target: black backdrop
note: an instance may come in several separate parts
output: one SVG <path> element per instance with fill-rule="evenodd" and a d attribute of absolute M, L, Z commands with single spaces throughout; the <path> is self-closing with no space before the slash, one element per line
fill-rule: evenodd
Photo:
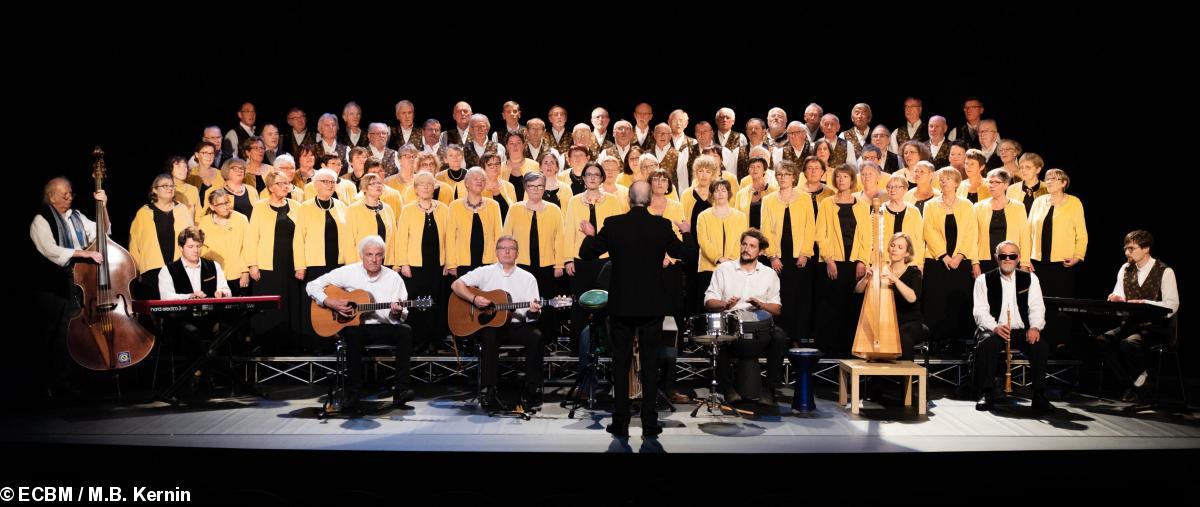
<path fill-rule="evenodd" d="M 980 96 L 1003 137 L 1011 137 L 1072 177 L 1070 192 L 1084 200 L 1090 239 L 1079 295 L 1102 299 L 1110 290 L 1122 257 L 1121 237 L 1132 228 L 1146 228 L 1157 234 L 1157 254 L 1188 276 L 1181 253 L 1186 235 L 1170 223 L 1185 201 L 1154 197 L 1152 170 L 1184 132 L 1179 129 L 1138 142 L 1136 131 L 1155 124 L 1144 116 L 1170 95 L 1171 79 L 1161 79 L 1147 36 L 1115 29 L 1139 24 L 1132 13 L 1098 20 L 1089 12 L 1052 13 L 1022 5 L 983 6 L 886 7 L 873 10 L 823 12 L 764 7 L 733 15 L 718 10 L 657 12 L 644 6 L 606 6 L 603 16 L 583 15 L 562 4 L 534 13 L 474 7 L 434 12 L 407 11 L 366 14 L 359 8 L 250 11 L 234 6 L 217 6 L 143 19 L 153 13 L 76 8 L 27 35 L 6 35 L 13 48 L 37 47 L 14 55 L 17 92 L 10 95 L 18 167 L 17 222 L 22 235 L 40 200 L 42 184 L 52 175 L 67 174 L 77 189 L 76 207 L 92 214 L 88 193 L 92 146 L 101 145 L 107 153 L 114 237 L 125 244 L 131 219 L 168 155 L 188 155 L 206 125 L 232 126 L 242 100 L 257 105 L 259 125 L 272 122 L 286 132 L 285 111 L 294 104 L 305 108 L 312 130 L 321 112 L 340 114 L 343 103 L 354 99 L 364 108 L 364 120 L 394 123 L 393 106 L 400 98 L 414 101 L 418 123 L 433 116 L 449 129 L 452 104 L 465 99 L 499 125 L 500 104 L 511 99 L 521 102 L 525 118 L 542 117 L 554 102 L 568 108 L 570 124 L 586 122 L 592 106 L 605 106 L 615 120 L 630 119 L 636 102 L 651 102 L 658 123 L 675 107 L 688 110 L 693 124 L 726 105 L 737 110 L 738 126 L 778 105 L 796 120 L 813 100 L 849 124 L 849 110 L 856 101 L 872 104 L 875 121 L 893 128 L 902 123 L 902 100 L 910 94 L 924 98 L 925 116 L 945 115 L 952 128 L 962 122 L 962 98 Z"/>

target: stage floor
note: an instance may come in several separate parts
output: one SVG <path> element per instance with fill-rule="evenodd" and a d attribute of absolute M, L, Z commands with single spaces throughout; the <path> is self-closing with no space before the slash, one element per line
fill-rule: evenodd
<path fill-rule="evenodd" d="M 544 408 L 529 420 L 489 417 L 478 410 L 462 387 L 437 385 L 420 388 L 411 410 L 391 410 L 356 418 L 317 419 L 320 392 L 313 388 L 276 390 L 266 399 L 254 397 L 212 399 L 204 403 L 174 407 L 158 402 L 145 404 L 61 403 L 21 412 L 9 412 L 0 422 L 0 438 L 8 442 L 243 449 L 373 451 L 507 452 L 630 452 L 642 442 L 636 417 L 629 442 L 613 439 L 603 428 L 612 419 L 607 411 L 580 411 L 573 420 L 557 403 L 563 398 L 548 388 Z M 778 410 L 759 406 L 753 416 L 717 418 L 702 411 L 694 418 L 689 416 L 694 405 L 677 405 L 676 413 L 660 412 L 665 430 L 654 446 L 640 446 L 642 452 L 699 453 L 820 453 L 1050 451 L 1200 448 L 1200 422 L 1191 411 L 1122 411 L 1126 404 L 1076 395 L 1055 402 L 1055 412 L 1036 416 L 1025 399 L 1016 399 L 992 413 L 976 412 L 973 402 L 951 399 L 932 391 L 927 415 L 919 416 L 913 407 L 882 406 L 867 400 L 860 416 L 836 406 L 836 392 L 821 392 L 817 412 L 794 414 L 789 405 L 791 389 L 785 389 Z"/>

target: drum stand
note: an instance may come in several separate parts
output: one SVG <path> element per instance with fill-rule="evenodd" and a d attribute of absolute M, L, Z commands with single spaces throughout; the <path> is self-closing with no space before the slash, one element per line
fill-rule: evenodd
<path fill-rule="evenodd" d="M 717 365 L 720 342 L 716 336 L 709 336 L 712 338 L 711 345 L 710 368 L 711 379 L 710 383 L 709 394 L 706 398 L 698 400 L 697 407 L 691 412 L 691 417 L 696 417 L 701 408 L 705 408 L 710 415 L 719 417 L 729 415 L 740 416 L 739 411 L 730 406 L 725 404 L 724 396 L 718 392 L 717 375 Z M 723 409 L 729 409 L 733 414 L 726 414 Z"/>
<path fill-rule="evenodd" d="M 595 313 L 591 313 L 589 317 L 588 329 L 589 337 L 589 345 L 587 353 L 588 365 L 579 375 L 567 393 L 567 399 L 560 403 L 560 407 L 569 409 L 568 418 L 574 419 L 575 412 L 584 407 L 590 411 L 595 411 L 597 401 L 595 394 L 599 385 L 599 376 L 597 347 L 600 337 L 595 331 L 601 324 L 597 324 Z M 579 396 L 586 391 L 588 397 L 582 400 Z"/>

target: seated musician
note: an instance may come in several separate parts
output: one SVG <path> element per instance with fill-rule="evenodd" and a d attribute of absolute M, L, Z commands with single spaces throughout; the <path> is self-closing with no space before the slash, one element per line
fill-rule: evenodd
<path fill-rule="evenodd" d="M 1041 339 L 1041 332 L 1045 326 L 1045 309 L 1038 277 L 1032 273 L 1016 270 L 1020 259 L 1020 249 L 1015 243 L 1006 240 L 998 244 L 994 256 L 999 267 L 975 278 L 973 298 L 973 316 L 977 326 L 976 333 L 977 347 L 974 355 L 972 391 L 979 401 L 975 409 L 982 411 L 992 410 L 994 402 L 1000 395 L 1000 389 L 995 382 L 998 361 L 1005 348 L 1005 340 L 1010 341 L 1012 349 L 1019 349 L 1028 360 L 1032 371 L 1032 406 L 1035 411 L 1050 411 L 1054 408 L 1044 396 L 1048 348 L 1045 340 Z"/>
<path fill-rule="evenodd" d="M 392 401 L 394 406 L 400 406 L 415 397 L 415 391 L 410 388 L 409 375 L 412 345 L 412 330 L 404 321 L 408 311 L 398 303 L 408 298 L 406 287 L 400 275 L 391 269 L 382 269 L 386 246 L 384 240 L 377 235 L 370 235 L 359 241 L 358 250 L 361 260 L 335 269 L 308 283 L 305 288 L 309 296 L 321 306 L 352 316 L 352 309 L 349 301 L 325 296 L 325 287 L 333 285 L 349 291 L 364 290 L 371 294 L 375 302 L 393 302 L 390 308 L 362 314 L 362 325 L 346 327 L 338 335 L 345 341 L 349 376 L 346 381 L 346 411 L 352 411 L 359 400 L 363 373 L 362 358 L 365 344 L 396 345 L 395 381 Z"/>
<path fill-rule="evenodd" d="M 504 405 L 499 399 L 496 392 L 498 374 L 499 346 L 505 344 L 523 345 L 525 357 L 525 399 L 528 407 L 540 405 L 542 382 L 542 351 L 541 334 L 534 323 L 541 311 L 537 281 L 532 274 L 516 266 L 519 245 L 512 236 L 502 236 L 496 242 L 496 263 L 473 270 L 454 281 L 451 288 L 456 295 L 481 309 L 502 301 L 492 301 L 485 297 L 474 295 L 468 288 L 475 288 L 484 291 L 503 290 L 508 293 L 512 302 L 530 302 L 529 309 L 520 309 L 510 312 L 510 321 L 500 328 L 485 327 L 474 336 L 482 346 L 481 363 L 482 406 L 488 410 L 504 409 Z"/>
<path fill-rule="evenodd" d="M 201 257 L 205 239 L 205 232 L 196 226 L 187 226 L 178 234 L 177 241 L 182 254 L 179 259 L 168 264 L 158 272 L 158 284 L 159 298 L 165 300 L 179 300 L 230 297 L 231 293 L 221 265 L 217 262 Z M 204 353 L 206 341 L 212 340 L 218 319 L 214 315 L 164 316 L 162 320 L 163 337 L 174 340 L 175 350 L 189 356 L 197 356 Z M 212 378 L 203 372 L 197 372 L 192 389 L 202 384 L 206 387 L 212 387 Z"/>
<path fill-rule="evenodd" d="M 1180 301 L 1175 272 L 1163 262 L 1150 256 L 1154 241 L 1150 232 L 1136 229 L 1125 236 L 1124 250 L 1127 261 L 1118 271 L 1116 284 L 1107 301 L 1116 302 L 1143 303 L 1168 308 L 1171 312 L 1166 318 L 1156 322 L 1122 322 L 1120 327 L 1111 330 L 1098 337 L 1107 355 L 1107 361 L 1126 388 L 1122 400 L 1129 402 L 1138 401 L 1151 391 L 1154 379 L 1149 379 L 1145 361 L 1145 349 L 1151 345 L 1167 342 L 1172 336 L 1171 321 L 1179 309 Z"/>
<path fill-rule="evenodd" d="M 772 268 L 759 262 L 759 255 L 769 246 L 766 237 L 756 229 L 752 228 L 743 232 L 740 239 L 740 257 L 738 261 L 728 261 L 718 265 L 705 294 L 705 310 L 712 312 L 735 311 L 741 310 L 756 313 L 760 321 L 771 320 L 781 313 L 779 277 Z M 726 401 L 732 403 L 745 399 L 755 399 L 763 405 L 775 405 L 775 389 L 781 385 L 783 359 L 788 341 L 783 329 L 772 325 L 753 332 L 753 339 L 745 339 L 740 336 L 738 340 L 721 348 L 717 360 L 718 381 L 723 387 Z M 758 360 L 765 352 L 767 359 L 767 384 L 765 390 L 760 390 L 760 369 Z M 734 384 L 729 364 L 734 357 L 738 358 L 737 375 L 738 381 Z"/>
<path fill-rule="evenodd" d="M 897 321 L 902 351 L 900 359 L 907 360 L 912 358 L 914 346 L 925 342 L 928 337 L 928 329 L 925 325 L 920 306 L 920 296 L 922 288 L 920 269 L 910 264 L 914 256 L 914 250 L 911 237 L 906 232 L 898 232 L 891 236 L 887 249 L 889 261 L 880 274 L 885 286 L 893 289 Z M 867 269 L 866 274 L 856 285 L 855 292 L 864 293 L 868 283 L 872 280 L 874 267 Z"/>

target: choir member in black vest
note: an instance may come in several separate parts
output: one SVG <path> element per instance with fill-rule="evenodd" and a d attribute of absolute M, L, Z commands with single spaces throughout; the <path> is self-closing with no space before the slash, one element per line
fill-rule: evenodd
<path fill-rule="evenodd" d="M 345 104 L 342 114 L 342 119 L 346 126 L 338 132 L 338 143 L 351 147 L 364 147 L 368 146 L 368 140 L 367 131 L 361 127 L 362 113 L 361 107 L 355 102 L 352 101 Z"/>
<path fill-rule="evenodd" d="M 888 174 L 892 174 L 904 167 L 899 156 L 889 150 L 890 136 L 890 132 L 886 126 L 878 125 L 872 130 L 870 138 L 870 145 L 864 147 L 864 151 L 862 155 L 863 160 L 866 160 L 868 150 L 870 146 L 874 146 L 879 153 L 875 162 L 880 165 L 883 172 Z"/>
<path fill-rule="evenodd" d="M 299 282 L 293 275 L 296 267 L 293 245 L 298 220 L 300 203 L 292 198 L 292 179 L 283 170 L 274 170 L 267 176 L 267 195 L 255 204 L 243 246 L 243 258 L 253 282 L 253 295 L 281 295 L 281 309 L 261 312 L 253 317 L 252 326 L 256 342 L 270 352 L 292 352 L 298 349 L 294 338 L 300 334 L 301 305 L 308 305 Z M 291 156 L 279 157 L 290 163 Z"/>
<path fill-rule="evenodd" d="M 255 106 L 249 102 L 245 102 L 241 106 L 237 115 L 240 122 L 228 131 L 223 138 L 220 147 L 222 159 L 235 157 L 244 158 L 245 154 L 239 153 L 240 148 L 245 140 L 259 134 L 255 125 L 257 115 Z"/>
<path fill-rule="evenodd" d="M 306 284 L 306 294 L 321 306 L 349 315 L 353 311 L 347 300 L 325 297 L 325 288 L 331 285 L 350 291 L 364 290 L 370 293 L 374 302 L 392 302 L 390 308 L 363 313 L 361 325 L 345 327 L 338 335 L 345 340 L 349 370 L 346 380 L 347 411 L 352 412 L 359 399 L 363 372 L 362 359 L 364 346 L 368 344 L 394 345 L 396 364 L 392 402 L 395 407 L 406 408 L 403 404 L 415 397 L 415 391 L 411 388 L 408 374 L 412 349 L 412 330 L 404 321 L 408 311 L 400 306 L 399 302 L 409 299 L 404 281 L 397 273 L 383 266 L 386 247 L 384 239 L 377 236 L 367 236 L 358 245 L 358 256 L 361 261 L 337 268 Z"/>
<path fill-rule="evenodd" d="M 549 146 L 555 149 L 561 154 L 565 155 L 573 143 L 572 136 L 567 123 L 567 113 L 566 109 L 558 105 L 554 105 L 548 111 L 548 119 L 550 123 L 550 127 L 547 133 L 547 139 L 551 144 Z"/>
<path fill-rule="evenodd" d="M 286 147 L 286 153 L 298 156 L 300 146 L 307 144 L 312 145 L 316 143 L 316 133 L 307 129 L 307 120 L 306 113 L 298 107 L 292 107 L 287 114 L 287 123 L 289 128 L 282 145 Z"/>
<path fill-rule="evenodd" d="M 483 155 L 490 152 L 500 155 L 502 161 L 506 152 L 504 146 L 492 140 L 490 136 L 490 121 L 485 115 L 475 114 L 470 117 L 468 133 L 469 137 L 463 145 L 465 163 L 467 167 L 483 166 L 481 159 Z"/>
<path fill-rule="evenodd" d="M 389 137 L 387 147 L 398 151 L 401 145 L 410 144 L 419 150 L 423 148 L 422 128 L 416 127 L 415 122 L 415 106 L 410 100 L 400 100 L 395 107 L 395 116 L 397 120 L 396 126 L 390 127 Z"/>
<path fill-rule="evenodd" d="M 549 153 L 553 153 L 560 158 L 559 167 L 563 165 L 561 160 L 562 156 L 552 144 L 546 131 L 546 126 L 544 121 L 538 118 L 533 118 L 528 121 L 525 127 L 526 131 L 524 152 L 525 158 L 537 161 L 541 160 L 544 154 Z"/>
<path fill-rule="evenodd" d="M 831 153 L 828 161 L 830 167 L 837 167 L 844 163 L 848 163 L 852 167 L 856 167 L 857 161 L 857 157 L 853 148 L 847 140 L 838 137 L 841 124 L 837 116 L 833 114 L 826 114 L 822 117 L 821 124 L 822 139 L 828 142 Z"/>
<path fill-rule="evenodd" d="M 996 380 L 997 370 L 1002 364 L 1006 341 L 1010 342 L 1012 349 L 1020 350 L 1029 362 L 1032 376 L 1032 407 L 1039 412 L 1054 410 L 1044 395 L 1048 347 L 1040 332 L 1045 328 L 1045 309 L 1039 278 L 1034 274 L 1016 269 L 1022 253 L 1016 244 L 1006 241 L 999 244 L 994 256 L 999 267 L 975 279 L 973 295 L 973 315 L 976 326 L 975 336 L 977 343 L 973 359 L 972 391 L 978 402 L 975 409 L 982 411 L 992 410 L 994 401 L 1003 394 Z"/>
<path fill-rule="evenodd" d="M 841 133 L 840 137 L 848 141 L 854 149 L 854 153 L 851 156 L 856 160 L 862 156 L 863 147 L 870 144 L 871 140 L 870 136 L 871 132 L 870 124 L 873 114 L 869 105 L 865 103 L 858 103 L 853 106 L 851 113 L 852 127 Z"/>
<path fill-rule="evenodd" d="M 928 147 L 935 167 L 939 169 L 950 165 L 949 155 L 950 153 L 951 141 L 945 136 L 947 128 L 947 123 L 944 117 L 935 115 L 930 118 L 928 126 L 929 139 L 925 142 Z"/>
<path fill-rule="evenodd" d="M 633 114 L 635 121 L 633 130 L 634 136 L 633 143 L 640 147 L 644 151 L 654 147 L 654 142 L 653 129 L 650 123 L 653 117 L 653 110 L 650 104 L 643 102 L 636 105 Z"/>
<path fill-rule="evenodd" d="M 32 286 L 33 320 L 36 344 L 31 345 L 33 365 L 28 368 L 36 375 L 37 387 L 44 395 L 48 390 L 51 395 L 66 394 L 73 391 L 67 379 L 72 366 L 67 349 L 67 332 L 70 315 L 78 310 L 78 303 L 72 295 L 73 276 L 72 264 L 76 262 L 99 262 L 103 259 L 99 252 L 85 249 L 96 239 L 96 224 L 77 210 L 71 208 L 74 195 L 70 182 L 66 178 L 58 177 L 49 181 L 44 188 L 41 210 L 33 217 L 29 232 L 33 247 L 29 253 L 30 266 L 38 283 Z M 107 199 L 104 191 L 100 190 L 93 193 L 96 204 L 104 205 Z"/>
<path fill-rule="evenodd" d="M 469 141 L 469 125 L 470 119 L 473 114 L 472 108 L 470 104 L 464 101 L 459 101 L 453 106 L 452 114 L 454 125 L 449 128 L 444 129 L 441 135 L 440 142 L 443 146 L 448 146 L 452 144 L 463 146 Z"/>
<path fill-rule="evenodd" d="M 980 127 L 979 123 L 984 112 L 984 107 L 980 99 L 973 97 L 969 97 L 964 101 L 963 108 L 965 123 L 956 128 L 950 132 L 949 136 L 952 141 L 962 141 L 966 143 L 968 149 L 972 148 L 976 149 L 980 148 L 980 144 L 978 131 Z"/>
<path fill-rule="evenodd" d="M 285 149 L 281 143 L 282 141 L 279 128 L 275 124 L 268 123 L 263 126 L 261 139 L 263 142 L 263 162 L 269 165 L 273 163 L 274 159 L 281 154 L 286 153 Z M 248 157 L 254 156 L 247 152 Z"/>
<path fill-rule="evenodd" d="M 1169 343 L 1174 337 L 1172 327 L 1178 324 L 1174 322 L 1180 303 L 1178 288 L 1175 272 L 1162 261 L 1151 256 L 1154 239 L 1149 231 L 1135 230 L 1126 235 L 1124 251 L 1127 262 L 1119 268 L 1113 292 L 1108 296 L 1108 301 L 1147 304 L 1168 308 L 1171 312 L 1166 318 L 1156 322 L 1139 322 L 1124 320 L 1118 328 L 1113 329 L 1098 337 L 1099 341 L 1105 352 L 1107 362 L 1126 390 L 1121 400 L 1129 402 L 1145 401 L 1157 379 L 1150 379 L 1145 356 L 1147 348 L 1156 344 Z"/>
<path fill-rule="evenodd" d="M 716 128 L 715 137 L 715 142 L 719 145 L 734 153 L 747 144 L 746 137 L 742 134 L 733 130 L 736 120 L 736 115 L 733 109 L 726 107 L 722 107 L 717 112 L 714 119 Z"/>
<path fill-rule="evenodd" d="M 230 297 L 232 294 L 222 266 L 218 262 L 201 257 L 206 234 L 199 227 L 189 226 L 178 235 L 177 242 L 181 251 L 180 258 L 166 265 L 158 274 L 157 281 L 161 300 L 177 300 Z M 163 338 L 174 341 L 175 350 L 188 350 L 193 354 L 203 353 L 205 347 L 202 342 L 212 340 L 216 318 L 211 316 L 163 317 Z"/>
<path fill-rule="evenodd" d="M 923 103 L 921 99 L 914 97 L 907 97 L 904 102 L 904 109 L 905 123 L 892 132 L 890 151 L 903 155 L 899 148 L 910 140 L 923 143 L 929 140 L 927 127 L 922 120 Z"/>
<path fill-rule="evenodd" d="M 773 147 L 780 146 L 786 143 L 786 128 L 788 124 L 787 114 L 785 110 L 779 107 L 773 107 L 768 111 L 767 118 L 767 136 Z"/>
<path fill-rule="evenodd" d="M 613 134 L 609 127 L 611 120 L 609 112 L 604 107 L 595 107 L 591 113 L 591 124 L 593 128 L 592 134 L 594 142 L 593 145 L 599 148 L 597 152 L 612 144 L 613 140 Z"/>
<path fill-rule="evenodd" d="M 988 119 L 981 121 L 979 130 L 981 147 L 979 148 L 984 154 L 987 159 L 987 170 L 1003 167 L 1004 162 L 1000 155 L 1000 138 L 995 120 Z"/>
<path fill-rule="evenodd" d="M 822 106 L 814 102 L 806 106 L 803 116 L 805 126 L 809 136 L 808 143 L 814 143 L 821 136 L 820 123 L 824 113 Z"/>
<path fill-rule="evenodd" d="M 501 143 L 507 145 L 507 139 L 509 134 L 514 133 L 520 134 L 524 140 L 526 129 L 520 124 L 521 114 L 520 103 L 510 100 L 502 104 L 501 127 L 491 134 L 491 140 L 496 143 Z"/>
<path fill-rule="evenodd" d="M 884 267 L 881 276 L 886 286 L 894 291 L 894 300 L 901 344 L 901 359 L 912 359 L 914 346 L 925 342 L 928 338 L 929 330 L 925 325 L 921 309 L 922 274 L 919 268 L 912 264 L 914 257 L 914 249 L 911 237 L 902 231 L 892 234 L 887 246 L 888 265 Z M 864 277 L 860 279 L 855 288 L 855 292 L 864 293 L 867 284 L 873 277 L 873 268 L 868 268 Z"/>
<path fill-rule="evenodd" d="M 339 125 L 337 117 L 330 113 L 325 113 L 318 119 L 317 128 L 319 134 L 314 144 L 315 152 L 318 158 L 327 154 L 334 155 L 340 159 L 347 160 L 351 146 L 342 142 L 338 139 Z"/>

